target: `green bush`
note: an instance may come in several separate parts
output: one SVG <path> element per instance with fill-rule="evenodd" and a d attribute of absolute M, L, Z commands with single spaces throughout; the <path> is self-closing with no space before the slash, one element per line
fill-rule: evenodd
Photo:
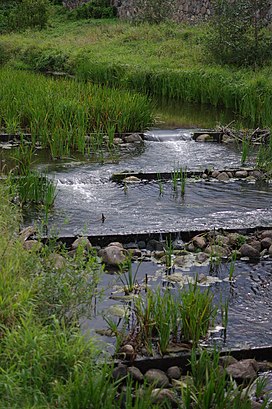
<path fill-rule="evenodd" d="M 270 2 L 267 0 L 236 0 L 232 1 L 228 0 L 213 0 L 214 13 L 214 17 L 211 24 L 211 31 L 207 39 L 207 44 L 216 62 L 227 64 L 233 64 L 238 66 L 263 65 L 268 59 L 272 57 L 272 34 L 266 27 L 266 17 Z"/>
<path fill-rule="evenodd" d="M 109 0 L 93 0 L 78 7 L 70 12 L 70 17 L 77 19 L 87 19 L 92 18 L 96 19 L 107 18 L 112 18 L 116 16 L 116 8 L 110 5 L 110 4 Z"/>

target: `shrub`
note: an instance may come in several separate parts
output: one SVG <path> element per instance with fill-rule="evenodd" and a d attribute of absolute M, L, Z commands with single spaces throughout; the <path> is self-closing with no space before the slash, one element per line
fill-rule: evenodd
<path fill-rule="evenodd" d="M 240 66 L 253 65 L 261 65 L 270 58 L 272 57 L 272 35 L 266 27 L 266 17 L 269 6 L 269 0 L 236 0 L 232 1 L 228 0 L 214 0 L 214 17 L 211 24 L 211 31 L 208 37 L 208 47 L 216 61 L 225 64 L 232 64 Z"/>
<path fill-rule="evenodd" d="M 116 16 L 116 8 L 110 5 L 110 4 L 109 0 L 92 0 L 78 7 L 72 11 L 70 13 L 70 17 L 78 19 L 87 19 L 92 18 L 96 19 L 105 18 L 112 18 Z"/>
<path fill-rule="evenodd" d="M 137 11 L 133 17 L 134 22 L 147 22 L 153 24 L 157 24 L 166 20 L 170 18 L 173 12 L 175 3 L 173 0 L 136 0 L 136 7 Z"/>

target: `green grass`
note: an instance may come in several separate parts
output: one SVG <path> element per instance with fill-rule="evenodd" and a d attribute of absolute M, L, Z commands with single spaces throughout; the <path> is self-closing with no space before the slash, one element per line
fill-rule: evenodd
<path fill-rule="evenodd" d="M 136 90 L 159 97 L 175 98 L 191 102 L 206 103 L 231 109 L 249 120 L 251 125 L 270 126 L 272 121 L 272 87 L 271 64 L 255 71 L 248 69 L 235 69 L 213 63 L 204 46 L 208 25 L 190 26 L 175 23 L 155 25 L 144 24 L 137 26 L 124 21 L 112 20 L 92 20 L 70 21 L 56 14 L 47 29 L 39 32 L 30 30 L 20 34 L 1 35 L 0 46 L 3 55 L 2 60 L 13 66 L 27 68 L 34 70 L 51 70 L 66 71 L 96 83 Z"/>
<path fill-rule="evenodd" d="M 71 151 L 77 150 L 84 154 L 88 147 L 95 151 L 102 134 L 109 133 L 111 144 L 113 132 L 119 132 L 140 131 L 147 127 L 152 121 L 152 108 L 147 98 L 138 94 L 125 91 L 111 89 L 89 83 L 78 82 L 74 80 L 56 80 L 32 73 L 5 69 L 1 69 L 0 74 L 0 126 L 7 132 L 11 133 L 30 132 L 32 136 L 32 142 L 39 140 L 44 147 L 49 147 L 53 158 L 69 155 Z M 86 138 L 86 134 L 90 134 L 90 142 Z"/>

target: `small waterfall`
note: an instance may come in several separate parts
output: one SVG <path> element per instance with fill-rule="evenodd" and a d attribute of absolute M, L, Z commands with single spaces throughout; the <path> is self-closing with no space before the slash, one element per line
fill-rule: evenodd
<path fill-rule="evenodd" d="M 165 130 L 157 129 L 153 129 L 155 130 L 151 130 L 144 133 L 144 140 L 148 141 L 159 142 L 180 141 L 192 141 L 192 134 L 191 130 L 185 129 Z"/>

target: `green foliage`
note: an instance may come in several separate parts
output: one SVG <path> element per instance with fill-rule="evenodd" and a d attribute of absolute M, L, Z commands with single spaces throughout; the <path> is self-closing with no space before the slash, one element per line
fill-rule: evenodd
<path fill-rule="evenodd" d="M 116 7 L 112 6 L 110 1 L 108 0 L 92 0 L 88 2 L 81 5 L 70 12 L 68 16 L 71 18 L 80 19 L 93 19 L 112 18 L 116 16 Z"/>
<path fill-rule="evenodd" d="M 265 28 L 266 23 L 265 16 L 271 4 L 269 0 L 236 0 L 232 1 L 226 0 L 214 0 L 214 17 L 211 26 L 211 33 L 208 37 L 208 46 L 214 57 L 217 62 L 225 64 L 233 64 L 241 66 L 252 65 L 263 65 L 266 61 L 272 57 L 272 35 L 270 31 Z"/>
<path fill-rule="evenodd" d="M 23 30 L 27 28 L 37 28 L 42 29 L 47 25 L 49 14 L 49 7 L 50 5 L 49 0 L 19 0 L 15 1 L 11 1 L 10 3 L 4 2 L 2 6 L 0 6 L 0 32 L 11 31 L 16 31 Z"/>

